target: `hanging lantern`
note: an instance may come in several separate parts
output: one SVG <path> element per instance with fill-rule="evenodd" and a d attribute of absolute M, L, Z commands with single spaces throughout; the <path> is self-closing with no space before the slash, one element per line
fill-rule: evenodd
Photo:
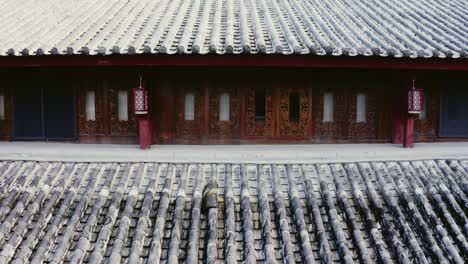
<path fill-rule="evenodd" d="M 423 89 L 415 87 L 415 82 L 413 79 L 413 86 L 408 92 L 408 113 L 411 114 L 418 114 L 424 111 L 424 93 Z"/>
<path fill-rule="evenodd" d="M 138 88 L 134 88 L 132 89 L 133 103 L 133 110 L 135 114 L 140 115 L 147 114 L 148 112 L 148 106 L 147 91 L 142 85 L 142 78 L 140 75 L 140 83 Z"/>

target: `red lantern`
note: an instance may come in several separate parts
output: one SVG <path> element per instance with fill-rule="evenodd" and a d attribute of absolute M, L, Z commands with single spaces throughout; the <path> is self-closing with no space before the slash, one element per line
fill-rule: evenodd
<path fill-rule="evenodd" d="M 133 110 L 135 114 L 140 115 L 147 114 L 148 112 L 148 104 L 147 91 L 142 85 L 142 79 L 140 76 L 140 85 L 138 88 L 134 88 L 132 89 L 133 101 Z"/>
<path fill-rule="evenodd" d="M 414 81 L 413 79 L 413 86 L 408 92 L 408 113 L 411 114 L 418 114 L 424 111 L 424 93 L 423 89 L 419 88 L 415 88 Z"/>

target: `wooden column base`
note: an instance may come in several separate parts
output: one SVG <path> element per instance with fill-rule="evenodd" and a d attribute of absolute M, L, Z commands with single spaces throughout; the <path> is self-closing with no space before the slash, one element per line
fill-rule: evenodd
<path fill-rule="evenodd" d="M 151 129 L 149 117 L 146 115 L 138 117 L 139 127 L 139 138 L 140 148 L 144 150 L 149 149 L 150 149 L 151 141 Z"/>
<path fill-rule="evenodd" d="M 404 148 L 413 148 L 414 142 L 414 122 L 415 118 L 414 115 L 409 114 L 406 119 L 405 126 L 404 140 L 403 144 Z"/>

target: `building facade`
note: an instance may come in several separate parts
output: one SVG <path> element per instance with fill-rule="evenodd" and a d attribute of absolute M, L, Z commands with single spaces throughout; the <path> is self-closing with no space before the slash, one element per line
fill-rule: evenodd
<path fill-rule="evenodd" d="M 56 140 L 117 143 L 174 144 L 311 143 L 358 143 L 464 140 L 468 137 L 468 109 L 465 105 L 468 99 L 468 30 L 462 0 L 450 5 L 434 0 L 430 4 L 415 0 L 410 5 L 400 0 L 390 3 L 379 1 L 343 3 L 337 2 L 330 3 L 310 1 L 279 2 L 275 1 L 217 1 L 213 4 L 196 1 L 134 1 L 128 5 L 120 1 L 92 9 L 81 6 L 93 1 L 63 3 L 53 6 L 48 3 L 38 3 L 38 8 L 30 9 L 27 5 L 17 7 L 15 1 L 6 1 L 8 11 L 0 22 L 2 38 L 0 44 L 0 135 L 3 140 Z M 133 113 L 131 89 L 137 87 L 140 76 L 148 93 L 149 113 L 139 117 Z M 425 91 L 425 110 L 418 115 L 408 115 L 407 92 L 413 84 Z M 60 8 L 46 20 L 39 10 Z"/>
<path fill-rule="evenodd" d="M 352 69 L 266 68 L 253 67 L 243 68 L 186 67 L 166 69 L 161 67 L 149 67 L 137 69 L 125 67 L 103 68 L 72 67 L 64 69 L 9 69 L 3 77 L 4 83 L 0 93 L 2 105 L 1 135 L 4 140 L 60 140 L 93 143 L 138 143 L 140 118 L 150 119 L 150 139 L 152 144 L 232 144 L 257 143 L 381 143 L 402 141 L 404 125 L 407 90 L 411 88 L 412 80 L 425 91 L 425 110 L 415 117 L 414 130 L 415 142 L 424 142 L 464 140 L 468 137 L 467 100 L 468 79 L 464 71 L 405 71 L 394 69 L 368 70 Z M 131 89 L 137 87 L 140 74 L 143 78 L 143 86 L 148 90 L 149 114 L 143 117 L 133 114 Z M 19 77 L 25 72 L 29 74 L 25 81 Z"/>

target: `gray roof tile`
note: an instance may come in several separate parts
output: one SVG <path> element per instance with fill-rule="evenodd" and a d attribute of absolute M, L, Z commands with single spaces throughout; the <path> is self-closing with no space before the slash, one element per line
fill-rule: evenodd
<path fill-rule="evenodd" d="M 420 161 L 289 165 L 279 164 L 177 164 L 138 163 L 61 163 L 6 161 L 0 162 L 0 262 L 18 263 L 46 261 L 52 263 L 70 262 L 75 263 L 134 263 L 164 260 L 170 262 L 225 261 L 229 263 L 265 261 L 269 263 L 279 263 L 283 261 L 312 263 L 333 262 L 391 263 L 397 260 L 404 263 L 463 263 L 468 253 L 468 222 L 466 212 L 467 200 L 468 160 L 426 160 Z"/>
<path fill-rule="evenodd" d="M 336 0 L 332 1 L 316 0 L 195 0 L 191 1 L 177 0 L 124 0 L 45 1 L 31 0 L 25 1 L 7 0 L 2 2 L 2 13 L 0 21 L 0 56 L 13 55 L 27 55 L 82 54 L 86 55 L 135 54 L 208 54 L 259 54 L 302 54 L 362 56 L 427 57 L 451 58 L 468 57 L 468 6 L 465 0 L 394 0 L 390 1 L 374 0 Z"/>

